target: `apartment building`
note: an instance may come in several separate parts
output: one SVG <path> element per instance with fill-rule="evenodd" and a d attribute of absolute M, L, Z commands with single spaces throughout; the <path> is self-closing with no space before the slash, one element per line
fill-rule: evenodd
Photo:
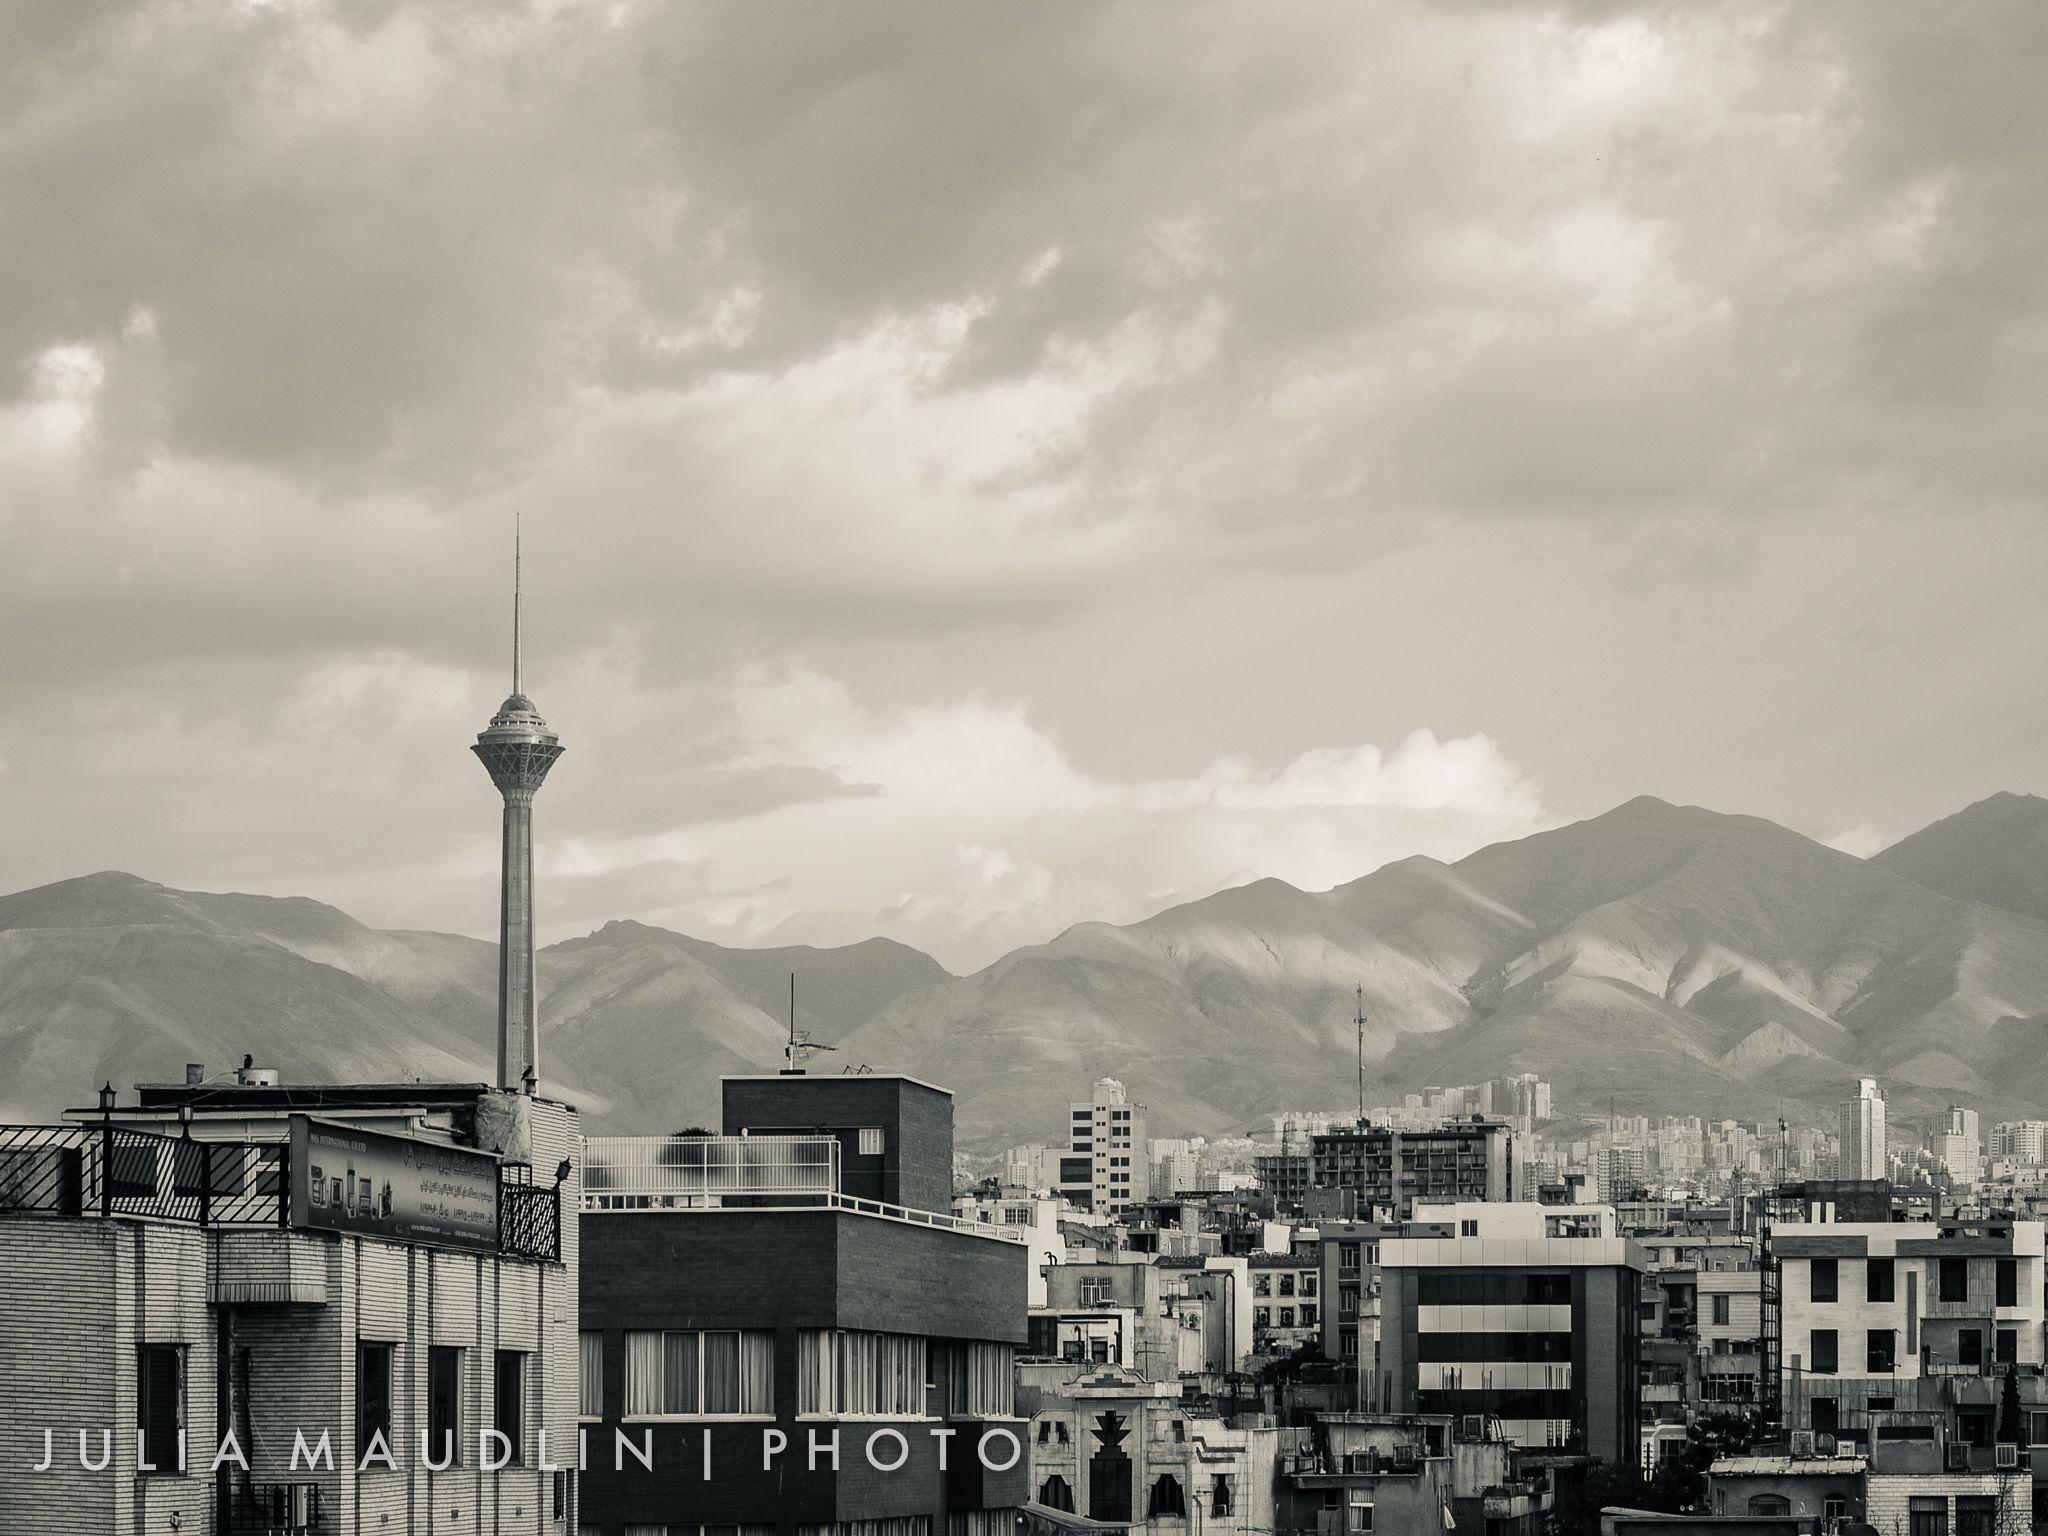
<path fill-rule="evenodd" d="M 1509 1440 L 1521 1446 L 1578 1449 L 1612 1464 L 1631 1464 L 1637 1456 L 1641 1393 L 1641 1291 L 1648 1264 L 1642 1248 L 1619 1234 L 1612 1209 L 1602 1206 L 1547 1207 L 1531 1203 L 1463 1203 L 1417 1207 L 1417 1220 L 1449 1227 L 1448 1234 L 1387 1237 L 1379 1243 L 1380 1307 L 1379 1400 L 1393 1411 L 1496 1419 Z"/>
<path fill-rule="evenodd" d="M 1249 1261 L 1253 1322 L 1253 1352 L 1259 1354 L 1285 1354 L 1321 1337 L 1322 1285 L 1320 1244 L 1302 1252 L 1252 1254 Z"/>
<path fill-rule="evenodd" d="M 1877 1081 L 1871 1078 L 1862 1078 L 1855 1095 L 1842 1102 L 1839 1111 L 1839 1145 L 1837 1177 L 1842 1180 L 1885 1180 L 1890 1176 L 1885 1097 Z"/>
<path fill-rule="evenodd" d="M 1057 1192 L 1081 1209 L 1115 1216 L 1149 1197 L 1151 1162 L 1145 1130 L 1144 1107 L 1130 1098 L 1122 1081 L 1105 1077 L 1096 1083 L 1090 1100 L 1070 1104 L 1066 1151 L 1060 1158 Z"/>
<path fill-rule="evenodd" d="M 1020 1227 L 951 1215 L 952 1104 L 946 1091 L 901 1075 L 725 1079 L 722 1136 L 690 1138 L 592 1138 L 583 1231 L 581 1408 L 596 1447 L 585 1482 L 582 1536 L 628 1536 L 712 1527 L 811 1536 L 1007 1536 L 1026 1493 L 1023 1448 L 1013 1401 L 1013 1352 L 1024 1343 L 1029 1249 Z"/>
<path fill-rule="evenodd" d="M 2000 1378 L 2010 1366 L 2026 1377 L 2029 1401 L 2038 1398 L 2043 1349 L 2044 1228 L 2040 1222 L 1988 1219 L 1978 1221 L 1780 1222 L 1770 1233 L 1781 1310 L 1780 1385 L 1787 1427 L 1850 1442 L 1865 1442 L 1873 1415 L 1952 1409 L 1958 1442 L 1980 1447 L 1992 1444 Z"/>
<path fill-rule="evenodd" d="M 563 1536 L 576 1530 L 576 1225 L 582 1147 L 574 1109 L 556 1102 L 478 1085 L 286 1085 L 257 1070 L 216 1085 L 194 1068 L 186 1085 L 143 1086 L 139 1104 L 120 1106 L 112 1089 L 65 1125 L 0 1127 L 0 1354 L 11 1374 L 0 1434 L 10 1466 L 0 1481 L 0 1530 L 67 1536 L 176 1531 L 194 1536 L 322 1536 L 329 1532 L 457 1530 L 524 1536 Z M 54 1440 L 50 1469 L 33 1473 L 48 1431 Z"/>
<path fill-rule="evenodd" d="M 1410 1220 L 1418 1203 L 1505 1202 L 1521 1198 L 1515 1136 L 1508 1124 L 1476 1117 L 1421 1131 L 1403 1131 L 1380 1125 L 1355 1126 L 1314 1136 L 1311 1146 L 1311 1181 L 1318 1191 L 1339 1191 L 1347 1198 L 1342 1214 L 1361 1219 Z"/>

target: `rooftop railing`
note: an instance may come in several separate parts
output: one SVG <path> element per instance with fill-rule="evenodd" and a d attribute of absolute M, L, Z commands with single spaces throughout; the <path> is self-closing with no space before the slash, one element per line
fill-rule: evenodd
<path fill-rule="evenodd" d="M 1024 1243 L 1025 1233 L 1002 1225 L 850 1195 L 841 1188 L 840 1143 L 831 1136 L 760 1136 L 722 1137 L 591 1137 L 585 1141 L 583 1210 L 596 1213 L 838 1209 L 1013 1243 Z"/>

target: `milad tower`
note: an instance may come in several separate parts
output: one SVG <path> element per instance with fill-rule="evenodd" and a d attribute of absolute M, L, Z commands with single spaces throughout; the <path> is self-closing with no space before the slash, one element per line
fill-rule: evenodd
<path fill-rule="evenodd" d="M 520 534 L 515 523 L 515 562 L 512 690 L 472 748 L 503 796 L 497 1086 L 535 1092 L 539 1061 L 534 949 L 532 802 L 563 747 L 521 688 L 521 574 Z"/>

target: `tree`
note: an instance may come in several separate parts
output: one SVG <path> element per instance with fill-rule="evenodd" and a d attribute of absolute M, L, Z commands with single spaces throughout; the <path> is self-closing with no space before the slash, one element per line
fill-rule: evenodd
<path fill-rule="evenodd" d="M 2009 1365 L 2003 1380 L 1997 1424 L 1997 1440 L 2001 1443 L 2024 1445 L 2026 1441 L 2021 1400 L 2016 1365 Z"/>

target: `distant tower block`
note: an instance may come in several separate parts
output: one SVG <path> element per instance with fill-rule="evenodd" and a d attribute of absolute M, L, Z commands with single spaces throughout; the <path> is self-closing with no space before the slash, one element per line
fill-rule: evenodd
<path fill-rule="evenodd" d="M 503 797 L 497 1084 L 503 1089 L 529 1088 L 539 1081 L 539 1060 L 534 948 L 532 801 L 564 747 L 520 688 L 520 592 L 518 536 L 515 532 L 515 571 L 513 689 L 472 748 Z"/>

